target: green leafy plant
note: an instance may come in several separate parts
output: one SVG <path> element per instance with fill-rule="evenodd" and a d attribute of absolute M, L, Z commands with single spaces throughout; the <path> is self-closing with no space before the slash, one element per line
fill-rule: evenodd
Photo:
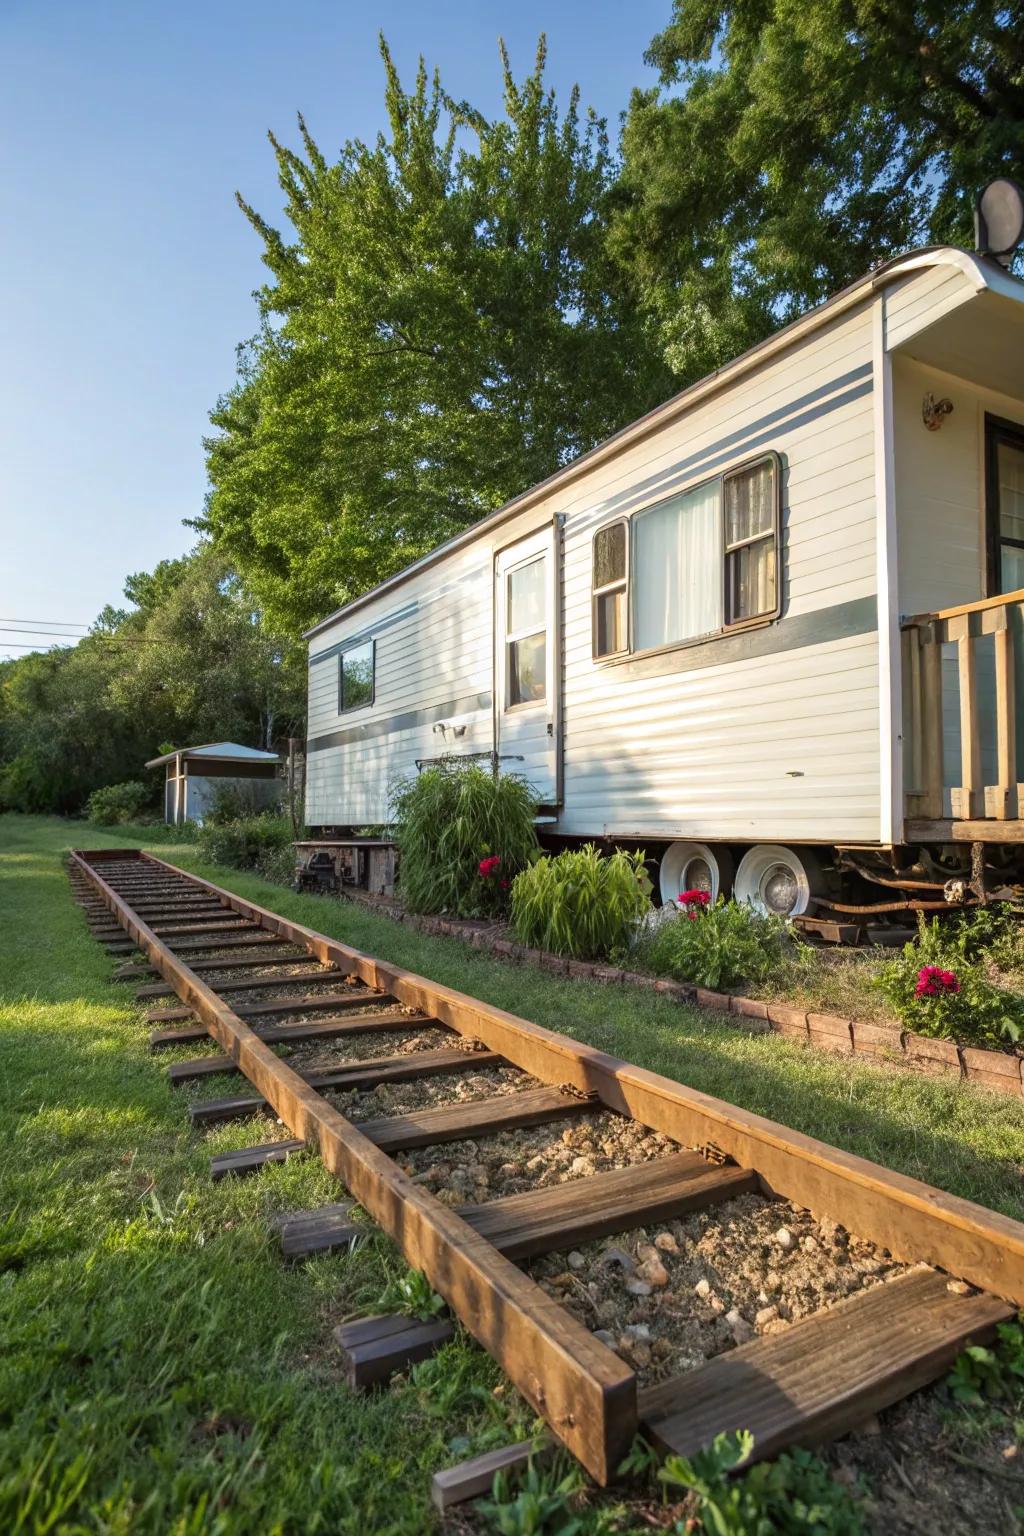
<path fill-rule="evenodd" d="M 585 959 L 601 958 L 629 945 L 638 922 L 648 908 L 651 883 L 644 867 L 644 854 L 618 850 L 605 857 L 591 844 L 579 849 L 567 849 L 553 857 L 541 857 L 516 878 L 512 891 L 512 921 L 517 937 L 526 944 L 560 954 Z"/>
<path fill-rule="evenodd" d="M 637 952 L 639 961 L 655 972 L 713 989 L 728 989 L 743 983 L 761 983 L 781 968 L 794 943 L 789 923 L 778 915 L 760 913 L 747 904 L 721 900 L 700 908 L 692 907 L 660 923 L 653 931 L 641 937 Z"/>
<path fill-rule="evenodd" d="M 996 1345 L 991 1348 L 970 1344 L 957 1359 L 947 1381 L 952 1397 L 959 1403 L 969 1406 L 982 1406 L 985 1401 L 1003 1399 L 1024 1392 L 1024 1326 L 1017 1322 L 998 1325 Z"/>
<path fill-rule="evenodd" d="M 197 839 L 202 855 L 210 861 L 240 868 L 259 868 L 262 861 L 291 849 L 292 833 L 290 823 L 286 817 L 267 812 L 237 820 L 204 822 Z"/>
<path fill-rule="evenodd" d="M 823 1461 L 802 1450 L 780 1456 L 776 1461 L 755 1464 L 741 1476 L 732 1476 L 750 1457 L 754 1444 L 753 1435 L 746 1431 L 717 1435 L 711 1446 L 691 1458 L 669 1457 L 659 1476 L 667 1486 L 683 1488 L 690 1494 L 686 1516 L 675 1526 L 678 1532 L 698 1530 L 710 1536 L 860 1536 L 865 1527 L 857 1504 L 848 1490 L 834 1481 Z"/>
<path fill-rule="evenodd" d="M 901 953 L 881 969 L 875 982 L 900 1021 L 918 1034 L 984 1045 L 1014 1045 L 1024 1032 L 1024 1000 L 996 986 L 989 977 L 984 959 L 973 957 L 979 954 L 976 931 L 968 924 L 942 925 L 934 916 L 930 922 L 918 914 L 918 939 L 905 945 Z"/>
<path fill-rule="evenodd" d="M 90 795 L 86 805 L 86 817 L 90 822 L 100 825 L 114 825 L 134 822 L 147 814 L 152 814 L 154 807 L 154 798 L 152 788 L 135 780 L 95 789 Z"/>
<path fill-rule="evenodd" d="M 391 788 L 390 803 L 394 833 L 400 851 L 399 886 L 406 908 L 417 913 L 448 912 L 461 916 L 500 916 L 507 908 L 512 881 L 536 854 L 535 797 L 523 778 L 509 774 L 496 775 L 477 764 L 450 759 L 424 769 L 415 779 L 403 780 Z"/>
<path fill-rule="evenodd" d="M 496 1473 L 491 1500 L 479 1502 L 477 1508 L 491 1528 L 501 1536 L 573 1536 L 582 1529 L 582 1521 L 571 1513 L 572 1503 L 585 1486 L 578 1466 L 564 1472 L 564 1461 L 561 1457 L 550 1467 L 540 1468 L 531 1457 L 526 1471 L 517 1481 L 515 1493 L 511 1489 L 511 1481 L 506 1473 Z"/>
<path fill-rule="evenodd" d="M 439 1315 L 446 1306 L 444 1298 L 434 1292 L 427 1277 L 418 1270 L 408 1269 L 391 1280 L 380 1297 L 379 1304 L 382 1310 L 402 1312 L 425 1322 Z"/>

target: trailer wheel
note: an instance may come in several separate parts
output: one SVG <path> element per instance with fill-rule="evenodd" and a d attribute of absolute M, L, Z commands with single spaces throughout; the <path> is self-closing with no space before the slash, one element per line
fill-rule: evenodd
<path fill-rule="evenodd" d="M 679 905 L 678 898 L 681 891 L 696 889 L 708 891 L 713 902 L 720 896 L 729 897 L 733 879 L 733 860 L 725 847 L 712 847 L 703 843 L 679 841 L 671 844 L 660 859 L 659 885 L 662 904 Z"/>
<path fill-rule="evenodd" d="M 743 855 L 736 873 L 734 892 L 737 902 L 747 903 L 759 911 L 785 916 L 798 916 L 807 911 L 814 896 L 823 890 L 822 870 L 816 855 L 808 850 L 797 851 L 782 845 L 756 845 Z"/>

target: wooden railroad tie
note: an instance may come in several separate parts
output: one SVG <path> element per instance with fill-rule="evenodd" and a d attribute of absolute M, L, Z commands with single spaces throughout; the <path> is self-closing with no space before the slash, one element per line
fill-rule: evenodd
<path fill-rule="evenodd" d="M 722 1430 L 750 1428 L 757 1456 L 840 1434 L 943 1373 L 968 1341 L 983 1342 L 1024 1303 L 1024 1225 L 954 1197 L 348 947 L 143 853 L 73 854 L 69 865 L 87 916 L 112 951 L 143 953 L 119 974 L 157 975 L 150 996 L 179 996 L 182 1030 L 160 1031 L 156 1044 L 208 1037 L 220 1052 L 170 1068 L 173 1081 L 238 1070 L 247 1078 L 246 1093 L 190 1106 L 197 1127 L 263 1112 L 278 1118 L 289 1138 L 216 1156 L 212 1177 L 251 1172 L 309 1148 L 447 1302 L 452 1313 L 491 1354 L 561 1442 L 601 1485 L 608 1482 L 640 1429 L 663 1450 L 691 1456 Z M 772 1335 L 760 1336 L 671 1380 L 640 1390 L 635 1372 L 518 1266 L 531 1258 L 670 1220 L 756 1190 L 833 1220 L 913 1268 Z M 539 1124 L 600 1109 L 631 1117 L 683 1149 L 653 1160 L 452 1210 L 393 1160 L 402 1151 Z M 358 1123 L 347 1120 L 324 1094 L 443 1073 L 459 1074 L 494 1065 L 528 1075 L 525 1090 Z M 425 1050 L 300 1072 L 272 1048 L 283 1040 L 367 1029 L 374 1016 L 349 1012 L 375 993 L 408 1011 L 379 1017 L 380 1029 L 446 1028 L 477 1048 Z M 386 1318 L 341 1325 L 339 1339 L 354 1383 L 377 1381 L 435 1348 L 454 1322 Z M 355 1226 L 347 1203 L 281 1219 L 282 1251 L 296 1257 L 352 1243 Z M 511 1447 L 437 1475 L 438 1503 L 486 1491 L 497 1467 L 522 1465 L 529 1448 Z M 234 1009 L 222 993 L 241 992 L 239 970 L 269 963 L 315 966 L 317 996 L 286 997 L 287 977 L 258 977 L 266 1000 Z M 286 1019 L 307 1011 L 326 1016 L 297 1026 Z"/>
<path fill-rule="evenodd" d="M 338 984 L 344 982 L 345 977 L 336 970 L 308 970 L 290 974 L 243 978 L 217 984 L 218 994 L 222 996 L 233 992 L 259 990 L 276 986 L 308 983 L 315 984 Z M 141 1002 L 159 997 L 176 995 L 173 987 L 166 983 L 157 983 L 139 988 L 135 994 L 136 1000 Z"/>
<path fill-rule="evenodd" d="M 274 997 L 261 1002 L 243 1003 L 238 1008 L 239 1017 L 258 1018 L 293 1012 L 309 1012 L 336 1009 L 355 1009 L 384 1001 L 393 1001 L 383 992 L 364 989 L 359 992 L 352 992 Z M 146 1023 L 170 1022 L 194 1017 L 194 1010 L 188 1007 L 174 1008 L 156 1008 L 146 1011 Z"/>
<path fill-rule="evenodd" d="M 348 1015 L 299 1023 L 260 1027 L 254 1031 L 262 1041 L 276 1044 L 372 1033 L 401 1031 L 419 1024 L 439 1028 L 435 1021 L 411 1019 L 404 1015 L 376 1013 L 354 1017 Z M 152 1031 L 150 1045 L 154 1050 L 210 1039 L 207 1025 L 197 1024 L 176 1029 Z M 181 1064 L 186 1067 L 195 1065 L 204 1074 L 233 1070 L 233 1065 L 226 1056 L 203 1058 Z M 174 1081 L 183 1080 L 180 1073 Z M 210 1067 L 209 1062 L 220 1063 Z"/>

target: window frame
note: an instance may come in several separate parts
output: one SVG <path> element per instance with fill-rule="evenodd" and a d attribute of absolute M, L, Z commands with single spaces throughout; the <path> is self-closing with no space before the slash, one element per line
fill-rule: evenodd
<path fill-rule="evenodd" d="M 1001 570 L 1003 545 L 1008 544 L 1015 548 L 1024 549 L 1024 541 L 1003 538 L 1001 531 L 1001 514 L 999 502 L 998 451 L 1000 445 L 1005 443 L 1024 451 L 1024 424 L 986 412 L 984 416 L 984 449 L 985 471 L 984 502 L 985 566 L 986 598 L 1003 594 Z"/>
<path fill-rule="evenodd" d="M 339 653 L 338 664 L 338 715 L 350 714 L 366 708 L 372 708 L 375 702 L 376 670 L 376 641 L 373 637 L 347 644 Z M 345 705 L 344 666 L 346 656 L 363 649 L 368 644 L 370 649 L 371 668 L 370 685 L 370 698 L 355 704 Z"/>
<path fill-rule="evenodd" d="M 710 643 L 729 635 L 770 625 L 781 618 L 783 606 L 782 514 L 783 459 L 777 450 L 769 449 L 732 464 L 715 474 L 705 476 L 637 509 L 621 520 L 628 524 L 627 551 L 627 650 L 600 656 L 596 654 L 596 616 L 593 585 L 591 589 L 592 619 L 592 661 L 599 666 L 612 665 Z M 772 609 L 762 614 L 723 623 L 722 627 L 708 633 L 638 650 L 634 648 L 636 587 L 633 578 L 636 526 L 639 518 L 681 496 L 686 496 L 715 482 L 722 486 L 722 510 L 719 561 L 723 619 L 728 612 L 726 527 L 725 521 L 724 490 L 726 480 L 767 462 L 772 464 L 772 526 L 770 532 L 743 543 L 773 538 L 775 551 L 775 603 Z M 591 543 L 591 580 L 593 584 L 594 550 Z"/>
<path fill-rule="evenodd" d="M 502 607 L 504 662 L 504 712 L 509 713 L 546 706 L 548 702 L 551 630 L 551 595 L 549 589 L 548 550 L 534 550 L 503 571 L 504 586 Z M 540 562 L 544 564 L 544 619 L 540 628 L 523 628 L 513 632 L 510 627 L 511 596 L 510 586 L 513 575 L 530 565 Z M 543 635 L 545 647 L 544 672 L 544 693 L 541 698 L 512 701 L 512 676 L 511 649 L 512 645 L 537 635 Z"/>
<path fill-rule="evenodd" d="M 632 559 L 632 517 L 620 517 L 599 527 L 591 538 L 591 606 L 592 628 L 592 656 L 595 661 L 603 662 L 616 659 L 629 654 L 632 646 L 632 614 L 631 591 Z M 616 593 L 620 588 L 624 591 L 626 615 L 624 645 L 617 650 L 598 652 L 598 599 Z M 616 527 L 624 528 L 625 568 L 623 577 L 598 587 L 593 584 L 597 567 L 596 554 L 596 545 L 598 538 Z"/>

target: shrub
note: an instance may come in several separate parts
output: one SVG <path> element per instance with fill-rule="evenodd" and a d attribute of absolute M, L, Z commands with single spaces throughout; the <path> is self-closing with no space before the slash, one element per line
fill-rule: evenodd
<path fill-rule="evenodd" d="M 861 1536 L 864 1526 L 860 1508 L 848 1489 L 837 1482 L 821 1460 L 803 1449 L 781 1455 L 775 1461 L 757 1463 L 739 1477 L 732 1475 L 750 1455 L 754 1442 L 751 1433 L 719 1434 L 708 1448 L 690 1458 L 668 1457 L 660 1476 L 664 1484 L 688 1490 L 687 1513 L 674 1529 L 707 1533 L 711 1536 Z"/>
<path fill-rule="evenodd" d="M 270 813 L 226 822 L 205 822 L 199 831 L 198 842 L 201 853 L 209 861 L 241 868 L 259 868 L 262 860 L 291 847 L 292 831 L 288 818 Z"/>
<path fill-rule="evenodd" d="M 283 800 L 280 791 L 272 802 L 265 793 L 265 781 L 259 781 L 259 789 L 252 784 L 223 784 L 215 786 L 210 807 L 204 813 L 204 823 L 224 824 L 249 820 L 255 817 L 283 814 Z"/>
<path fill-rule="evenodd" d="M 980 1044 L 1008 1045 L 1018 1042 L 1024 1028 L 1024 1000 L 1002 990 L 990 981 L 971 923 L 942 926 L 936 917 L 929 923 L 918 914 L 918 939 L 905 945 L 900 955 L 882 967 L 875 982 L 900 1021 L 908 1028 L 923 1035 Z"/>
<path fill-rule="evenodd" d="M 511 882 L 536 853 L 535 798 L 525 781 L 514 775 L 496 776 L 481 766 L 451 758 L 393 786 L 390 798 L 395 837 L 400 851 L 399 884 L 404 903 L 411 912 L 447 912 L 460 916 L 498 916 L 506 910 Z"/>
<path fill-rule="evenodd" d="M 135 821 L 153 809 L 153 793 L 149 786 L 137 781 L 128 781 L 94 790 L 89 797 L 86 806 L 86 818 L 94 824 L 105 825 L 125 824 Z"/>
<path fill-rule="evenodd" d="M 645 871 L 643 854 L 617 851 L 604 858 L 592 844 L 579 849 L 567 849 L 553 857 L 542 857 L 517 876 L 512 888 L 512 921 L 517 937 L 525 944 L 581 959 L 602 958 L 626 947 L 635 934 L 636 925 L 648 907 L 651 883 Z"/>
<path fill-rule="evenodd" d="M 641 939 L 637 952 L 642 963 L 655 972 L 712 989 L 729 989 L 741 983 L 761 983 L 782 967 L 793 945 L 790 924 L 777 914 L 762 914 L 749 905 L 721 899 L 712 905 L 694 900 L 678 915 L 670 917 Z"/>

